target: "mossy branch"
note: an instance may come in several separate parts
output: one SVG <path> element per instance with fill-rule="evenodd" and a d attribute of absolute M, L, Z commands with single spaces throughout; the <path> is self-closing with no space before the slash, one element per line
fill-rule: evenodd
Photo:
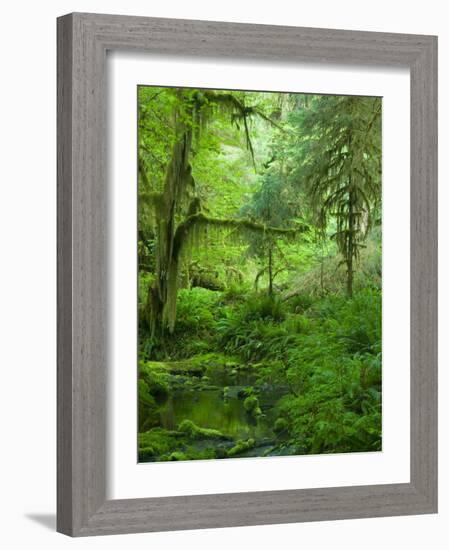
<path fill-rule="evenodd" d="M 248 124 L 248 119 L 252 116 L 258 116 L 284 133 L 285 129 L 274 121 L 268 116 L 263 113 L 257 106 L 248 106 L 234 95 L 230 93 L 217 93 L 211 90 L 209 90 L 203 93 L 208 102 L 215 104 L 226 110 L 230 110 L 232 114 L 232 119 L 234 122 L 243 121 L 243 125 L 245 134 L 247 148 L 250 154 L 255 170 L 256 170 L 255 154 L 250 135 Z"/>
<path fill-rule="evenodd" d="M 186 218 L 183 222 L 178 225 L 174 238 L 174 245 L 173 249 L 175 253 L 179 253 L 187 239 L 191 230 L 198 226 L 217 227 L 225 229 L 229 228 L 231 229 L 246 230 L 258 233 L 288 237 L 292 237 L 303 232 L 308 231 L 308 226 L 302 225 L 295 228 L 280 228 L 264 225 L 253 221 L 249 219 L 217 218 L 206 216 L 203 212 L 199 212 Z"/>

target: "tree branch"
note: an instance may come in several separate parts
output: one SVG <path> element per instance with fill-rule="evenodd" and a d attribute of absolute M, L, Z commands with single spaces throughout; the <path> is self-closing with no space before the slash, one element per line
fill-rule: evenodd
<path fill-rule="evenodd" d="M 178 226 L 175 233 L 173 250 L 178 254 L 192 229 L 196 226 L 213 226 L 223 228 L 232 228 L 242 230 L 247 230 L 259 233 L 265 233 L 287 237 L 291 237 L 299 233 L 308 231 L 308 226 L 302 224 L 296 228 L 286 229 L 267 226 L 248 219 L 232 219 L 216 218 L 207 216 L 201 212 L 196 213 L 196 214 L 189 216 L 182 222 Z"/>

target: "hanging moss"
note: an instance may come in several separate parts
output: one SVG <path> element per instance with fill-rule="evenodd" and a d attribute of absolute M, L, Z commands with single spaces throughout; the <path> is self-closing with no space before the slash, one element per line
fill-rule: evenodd
<path fill-rule="evenodd" d="M 254 153 L 249 132 L 248 121 L 251 116 L 261 115 L 256 108 L 247 105 L 232 93 L 207 90 L 197 90 L 184 97 L 182 91 L 178 92 L 179 103 L 174 112 L 175 130 L 175 139 L 167 167 L 162 193 L 141 193 L 149 205 L 148 209 L 155 236 L 156 262 L 156 276 L 153 284 L 148 293 L 146 316 L 153 338 L 157 332 L 163 333 L 165 327 L 173 333 L 176 319 L 176 297 L 178 282 L 182 261 L 189 258 L 191 251 L 198 248 L 207 238 L 208 229 L 212 228 L 217 232 L 230 229 L 242 234 L 246 231 L 271 232 L 277 235 L 291 235 L 297 231 L 279 229 L 266 227 L 246 219 L 220 219 L 209 217 L 202 213 L 200 200 L 195 193 L 195 181 L 192 175 L 191 157 L 193 156 L 192 143 L 199 145 L 201 134 L 215 110 L 228 114 L 238 128 L 241 123 L 245 131 L 246 145 L 254 161 Z M 141 162 L 139 168 L 144 186 L 148 190 L 150 185 Z"/>

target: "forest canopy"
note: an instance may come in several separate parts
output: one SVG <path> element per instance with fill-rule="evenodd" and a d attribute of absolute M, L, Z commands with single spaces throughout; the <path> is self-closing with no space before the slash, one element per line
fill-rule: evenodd
<path fill-rule="evenodd" d="M 139 327 L 139 459 L 144 461 L 380 450 L 381 438 L 381 98 L 139 86 L 138 91 L 138 203 Z"/>

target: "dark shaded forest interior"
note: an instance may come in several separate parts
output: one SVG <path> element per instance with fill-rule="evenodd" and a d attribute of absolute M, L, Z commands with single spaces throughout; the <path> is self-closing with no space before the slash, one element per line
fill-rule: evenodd
<path fill-rule="evenodd" d="M 154 87 L 138 87 L 138 126 L 139 396 L 139 462 L 372 451 L 381 450 L 381 98 Z"/>

